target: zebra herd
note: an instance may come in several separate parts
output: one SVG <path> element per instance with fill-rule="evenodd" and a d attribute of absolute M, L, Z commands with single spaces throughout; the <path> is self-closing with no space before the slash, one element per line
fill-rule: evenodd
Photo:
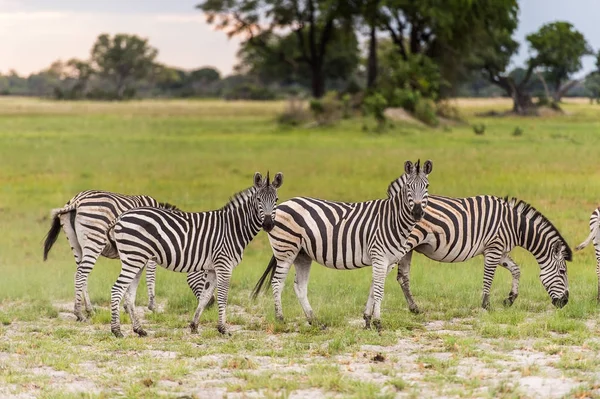
<path fill-rule="evenodd" d="M 280 172 L 271 180 L 257 172 L 250 187 L 236 194 L 221 209 L 196 213 L 184 212 L 167 203 L 161 203 L 149 196 L 133 196 L 93 190 L 80 192 L 61 208 L 52 210 L 52 224 L 44 244 L 44 261 L 62 229 L 67 237 L 76 261 L 74 313 L 79 321 L 86 320 L 81 307 L 90 315 L 93 311 L 87 290 L 88 276 L 100 255 L 121 261 L 121 271 L 111 290 L 111 332 L 121 338 L 119 309 L 122 299 L 132 322 L 134 332 L 141 336 L 147 335 L 134 311 L 136 290 L 145 267 L 150 311 L 155 307 L 155 272 L 157 264 L 171 271 L 187 273 L 187 282 L 199 302 L 190 326 L 197 333 L 199 318 L 217 290 L 218 331 L 226 335 L 226 305 L 232 271 L 241 262 L 244 249 L 262 228 L 267 234 L 274 254 L 252 293 L 255 298 L 263 287 L 272 286 L 276 317 L 283 320 L 281 295 L 286 277 L 293 263 L 295 270 L 294 290 L 309 323 L 314 323 L 315 317 L 307 296 L 307 287 L 312 260 L 331 269 L 348 270 L 372 266 L 372 281 L 364 312 L 365 327 L 381 328 L 380 320 L 385 278 L 394 265 L 398 265 L 397 278 L 411 312 L 418 313 L 419 309 L 411 294 L 409 274 L 413 250 L 439 262 L 461 262 L 479 255 L 484 256 L 484 270 L 482 307 L 488 308 L 491 284 L 498 264 L 512 273 L 512 287 L 503 304 L 511 306 L 519 294 L 520 269 L 508 254 L 517 245 L 527 250 L 536 258 L 541 270 L 540 279 L 555 307 L 564 307 L 569 298 L 566 261 L 571 261 L 572 254 L 568 244 L 551 222 L 532 206 L 520 200 L 485 195 L 467 198 L 450 198 L 428 194 L 428 176 L 432 171 L 432 162 L 405 161 L 404 174 L 389 184 L 387 198 L 356 203 L 338 202 L 297 196 L 278 205 L 277 191 L 284 181 Z M 599 292 L 600 296 L 600 209 L 596 209 L 590 220 L 590 236 L 576 249 L 581 249 L 594 240 L 598 262 Z"/>

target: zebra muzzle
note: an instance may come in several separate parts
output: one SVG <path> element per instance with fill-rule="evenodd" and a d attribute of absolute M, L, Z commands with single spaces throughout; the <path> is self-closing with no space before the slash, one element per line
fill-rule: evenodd
<path fill-rule="evenodd" d="M 273 217 L 268 216 L 264 219 L 262 226 L 263 228 L 266 232 L 270 232 L 273 228 L 274 226 L 274 222 L 272 218 Z"/>
<path fill-rule="evenodd" d="M 421 204 L 415 204 L 412 208 L 411 213 L 413 217 L 416 221 L 420 221 L 420 220 L 423 216 L 424 212 L 422 207 Z"/>
<path fill-rule="evenodd" d="M 560 308 L 564 307 L 568 302 L 569 298 L 569 293 L 567 289 L 561 298 L 554 298 L 552 301 L 552 303 L 555 307 Z"/>

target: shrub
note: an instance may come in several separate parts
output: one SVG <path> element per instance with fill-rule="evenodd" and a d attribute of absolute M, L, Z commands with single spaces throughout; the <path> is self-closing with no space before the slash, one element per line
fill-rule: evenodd
<path fill-rule="evenodd" d="M 385 126 L 386 121 L 385 110 L 387 107 L 387 101 L 381 93 L 375 92 L 365 98 L 363 104 L 364 110 L 367 115 L 373 115 L 378 123 L 378 130 L 382 130 Z"/>
<path fill-rule="evenodd" d="M 441 117 L 457 121 L 463 121 L 462 117 L 457 107 L 452 106 L 449 101 L 441 101 L 436 104 L 436 114 Z"/>
<path fill-rule="evenodd" d="M 436 115 L 436 108 L 435 104 L 433 100 L 421 98 L 417 103 L 415 107 L 414 114 L 416 118 L 428 125 L 433 126 L 438 126 L 439 121 Z"/>
<path fill-rule="evenodd" d="M 329 91 L 322 99 L 311 99 L 309 107 L 315 119 L 319 125 L 326 125 L 331 124 L 342 118 L 343 105 L 341 101 L 339 100 L 335 91 Z"/>
<path fill-rule="evenodd" d="M 523 132 L 524 132 L 521 128 L 517 126 L 513 131 L 512 135 L 515 136 L 522 136 Z"/>
<path fill-rule="evenodd" d="M 352 96 L 347 93 L 342 96 L 341 100 L 342 110 L 342 118 L 345 119 L 349 119 L 352 115 Z"/>
<path fill-rule="evenodd" d="M 476 124 L 472 125 L 473 130 L 476 135 L 483 135 L 485 131 L 486 127 L 485 124 L 481 123 L 480 124 Z"/>
<path fill-rule="evenodd" d="M 266 87 L 256 85 L 249 83 L 245 83 L 233 87 L 225 93 L 224 98 L 227 100 L 272 100 L 276 99 L 276 93 L 268 88 Z"/>
<path fill-rule="evenodd" d="M 416 112 L 417 103 L 421 100 L 422 96 L 418 91 L 414 91 L 407 88 L 395 88 L 392 93 L 392 95 L 389 100 L 390 106 L 395 107 L 400 107 L 412 113 Z"/>
<path fill-rule="evenodd" d="M 277 121 L 280 125 L 289 126 L 297 126 L 307 122 L 310 118 L 310 114 L 305 108 L 302 99 L 297 97 L 290 97 L 287 104 L 286 110 L 277 117 Z"/>

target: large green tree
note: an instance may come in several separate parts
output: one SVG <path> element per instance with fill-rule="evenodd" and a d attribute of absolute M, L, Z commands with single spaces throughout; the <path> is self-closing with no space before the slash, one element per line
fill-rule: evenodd
<path fill-rule="evenodd" d="M 255 77 L 263 84 L 279 83 L 285 85 L 298 85 L 312 89 L 312 70 L 309 64 L 301 62 L 302 55 L 298 45 L 298 36 L 295 32 L 283 36 L 273 35 L 265 41 L 265 46 L 256 46 L 249 42 L 243 43 L 238 54 L 240 62 L 236 67 L 237 70 Z M 323 77 L 326 84 L 323 88 L 328 88 L 343 85 L 349 81 L 359 64 L 360 58 L 358 40 L 353 29 L 344 29 L 335 27 L 331 34 L 330 48 L 325 55 L 323 62 Z M 292 65 L 287 62 L 282 62 L 282 58 L 290 61 Z"/>
<path fill-rule="evenodd" d="M 543 25 L 537 32 L 530 34 L 526 38 L 529 43 L 532 54 L 529 60 L 530 69 L 538 68 L 543 71 L 552 85 L 554 101 L 559 101 L 566 92 L 579 81 L 573 80 L 563 85 L 565 81 L 569 80 L 573 74 L 582 68 L 582 57 L 592 52 L 583 34 L 576 30 L 573 25 L 567 22 L 558 21 Z"/>
<path fill-rule="evenodd" d="M 311 89 L 314 97 L 321 97 L 325 91 L 325 61 L 335 29 L 349 23 L 352 16 L 358 12 L 358 2 L 350 0 L 205 0 L 196 6 L 206 14 L 208 22 L 225 31 L 230 36 L 241 36 L 247 38 L 247 43 L 268 52 L 277 51 L 273 54 L 292 68 L 297 68 L 299 64 L 307 65 L 311 74 Z M 270 43 L 274 35 L 279 35 L 286 30 L 294 33 L 299 56 L 291 58 L 282 50 L 274 50 Z"/>
<path fill-rule="evenodd" d="M 481 39 L 489 31 L 505 30 L 512 32 L 517 24 L 518 5 L 516 0 L 422 0 L 418 1 L 406 0 L 383 0 L 378 9 L 378 21 L 382 29 L 389 34 L 403 60 L 407 61 L 413 56 L 427 64 L 431 60 L 437 65 L 444 80 L 455 84 L 461 77 L 469 76 L 469 66 L 466 62 L 481 45 Z"/>
<path fill-rule="evenodd" d="M 107 34 L 102 34 L 97 39 L 91 51 L 91 63 L 94 69 L 103 77 L 113 83 L 115 91 L 116 98 L 123 98 L 127 89 L 132 89 L 134 83 L 150 76 L 153 71 L 155 58 L 156 58 L 158 51 L 148 44 L 148 40 L 139 37 L 135 35 L 121 34 L 117 34 L 112 37 Z"/>

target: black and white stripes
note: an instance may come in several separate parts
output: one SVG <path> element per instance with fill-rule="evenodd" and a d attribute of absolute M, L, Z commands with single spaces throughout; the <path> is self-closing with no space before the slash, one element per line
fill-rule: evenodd
<path fill-rule="evenodd" d="M 593 241 L 594 246 L 595 250 L 596 264 L 596 271 L 598 282 L 597 300 L 600 304 L 600 208 L 596 208 L 592 213 L 590 217 L 589 224 L 590 233 L 584 242 L 583 242 L 576 247 L 576 250 L 581 250 L 587 246 Z"/>
<path fill-rule="evenodd" d="M 120 214 L 127 210 L 142 206 L 173 208 L 175 206 L 165 203 L 160 203 L 152 197 L 143 195 L 127 195 L 97 190 L 88 190 L 79 193 L 67 202 L 63 208 L 53 209 L 51 213 L 52 224 L 44 242 L 44 260 L 46 260 L 49 252 L 56 240 L 62 227 L 70 244 L 77 266 L 75 278 L 75 301 L 74 312 L 79 322 L 85 319 L 81 309 L 83 300 L 88 314 L 93 312 L 87 288 L 87 279 L 100 255 L 113 259 L 118 257 L 116 253 L 107 248 L 106 234 L 109 226 Z M 152 310 L 154 306 L 154 295 L 155 273 L 148 273 L 147 280 L 149 303 L 148 307 Z"/>
<path fill-rule="evenodd" d="M 519 267 L 512 259 L 509 254 L 514 247 L 519 246 L 529 251 L 536 259 L 541 269 L 540 278 L 555 306 L 562 307 L 568 302 L 569 295 L 566 262 L 571 260 L 572 254 L 567 243 L 550 221 L 530 205 L 517 199 L 500 198 L 486 195 L 467 198 L 452 198 L 430 195 L 429 205 L 422 220 L 416 225 L 408 240 L 409 252 L 398 264 L 398 279 L 411 311 L 419 312 L 410 292 L 409 275 L 412 250 L 419 252 L 432 259 L 443 262 L 462 262 L 481 254 L 484 255 L 484 273 L 482 306 L 488 309 L 490 289 L 498 264 L 510 271 L 513 277 L 512 288 L 504 303 L 510 307 L 518 295 L 520 272 Z M 398 181 L 389 186 L 388 195 L 395 196 L 403 182 L 402 176 Z"/>
<path fill-rule="evenodd" d="M 364 315 L 368 327 L 373 317 L 375 326 L 380 329 L 380 309 L 384 288 L 384 281 L 390 267 L 406 254 L 406 240 L 416 222 L 421 218 L 428 202 L 428 175 L 432 169 L 432 161 L 426 161 L 421 169 L 419 162 L 413 164 L 408 160 L 405 165 L 407 179 L 397 194 L 387 199 L 355 203 L 336 202 L 311 198 L 297 197 L 284 202 L 278 207 L 275 225 L 269 236 L 274 256 L 254 292 L 258 292 L 269 273 L 273 273 L 272 282 L 276 316 L 282 320 L 281 294 L 285 278 L 293 263 L 296 269 L 295 291 L 309 321 L 313 320 L 313 312 L 307 298 L 307 288 L 310 265 L 313 260 L 328 267 L 340 270 L 350 270 L 373 265 L 373 280 Z"/>
<path fill-rule="evenodd" d="M 200 301 L 192 326 L 197 326 L 197 320 L 217 285 L 219 313 L 218 331 L 226 333 L 225 314 L 227 297 L 232 270 L 241 261 L 244 249 L 262 228 L 269 232 L 273 227 L 277 195 L 277 189 L 281 186 L 283 178 L 281 173 L 277 174 L 271 183 L 256 172 L 253 186 L 237 194 L 221 209 L 207 212 L 193 213 L 145 207 L 131 210 L 122 214 L 109 228 L 108 235 L 111 247 L 117 251 L 122 263 L 122 270 L 111 292 L 111 330 L 117 336 L 121 336 L 119 316 L 119 304 L 126 290 L 133 281 L 136 286 L 143 268 L 149 261 L 153 261 L 169 270 L 187 273 L 200 270 L 209 270 L 208 286 L 204 287 L 206 291 L 206 302 Z M 133 306 L 126 306 L 132 321 L 134 331 L 140 335 L 146 335 L 133 311 Z"/>

